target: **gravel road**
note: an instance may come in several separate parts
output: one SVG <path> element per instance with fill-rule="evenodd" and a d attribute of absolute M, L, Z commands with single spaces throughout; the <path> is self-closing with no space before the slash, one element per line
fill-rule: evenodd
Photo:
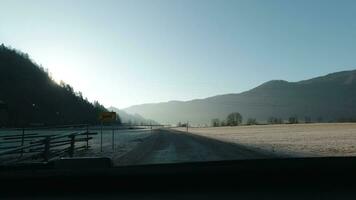
<path fill-rule="evenodd" d="M 153 130 L 152 135 L 147 138 L 139 145 L 131 151 L 120 157 L 114 158 L 114 163 L 117 165 L 153 164 L 158 163 L 168 163 L 183 162 L 202 161 L 225 160 L 248 159 L 255 159 L 273 157 L 277 156 L 269 153 L 258 150 L 245 147 L 237 144 L 215 140 L 210 138 L 179 131 L 168 129 L 156 129 L 158 130 Z"/>

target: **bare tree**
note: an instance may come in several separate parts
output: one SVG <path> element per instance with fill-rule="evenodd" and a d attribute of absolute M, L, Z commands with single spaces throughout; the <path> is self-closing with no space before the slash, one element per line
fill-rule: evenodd
<path fill-rule="evenodd" d="M 312 122 L 311 117 L 307 116 L 305 116 L 304 122 L 307 123 L 311 123 Z"/>
<path fill-rule="evenodd" d="M 257 124 L 257 120 L 254 118 L 248 118 L 247 121 L 247 123 L 245 124 L 250 125 L 256 125 Z"/>
<path fill-rule="evenodd" d="M 275 117 L 271 117 L 268 119 L 268 123 L 271 124 L 282 124 L 283 122 L 284 121 L 280 118 Z"/>
<path fill-rule="evenodd" d="M 211 120 L 211 125 L 214 127 L 216 127 L 220 126 L 220 120 L 216 118 Z"/>
<path fill-rule="evenodd" d="M 288 120 L 290 124 L 295 124 L 299 123 L 298 118 L 297 116 L 291 116 L 291 118 L 290 116 Z"/>
<path fill-rule="evenodd" d="M 227 117 L 226 121 L 227 125 L 232 126 L 237 126 L 241 124 L 242 122 L 242 116 L 241 114 L 237 112 L 232 112 L 234 113 L 230 113 Z"/>

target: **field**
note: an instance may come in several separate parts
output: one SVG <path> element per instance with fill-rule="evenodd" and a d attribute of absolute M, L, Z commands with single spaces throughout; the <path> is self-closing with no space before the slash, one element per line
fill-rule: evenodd
<path fill-rule="evenodd" d="M 314 124 L 297 124 L 275 125 L 258 125 L 250 126 L 228 127 L 204 128 L 189 128 L 189 132 L 192 133 L 205 136 L 227 142 L 235 143 L 252 148 L 268 151 L 276 154 L 295 157 L 312 156 L 356 156 L 356 123 L 318 123 Z M 185 128 L 180 128 L 177 130 L 185 131 Z"/>

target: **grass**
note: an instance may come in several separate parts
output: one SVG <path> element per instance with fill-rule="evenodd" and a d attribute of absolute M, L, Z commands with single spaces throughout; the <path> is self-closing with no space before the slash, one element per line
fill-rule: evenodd
<path fill-rule="evenodd" d="M 260 125 L 229 127 L 190 128 L 189 127 L 189 132 L 210 137 L 219 140 L 232 142 L 277 153 L 286 154 L 297 157 L 314 156 L 356 156 L 356 123 L 313 123 L 311 124 L 289 124 L 267 125 L 260 126 Z"/>

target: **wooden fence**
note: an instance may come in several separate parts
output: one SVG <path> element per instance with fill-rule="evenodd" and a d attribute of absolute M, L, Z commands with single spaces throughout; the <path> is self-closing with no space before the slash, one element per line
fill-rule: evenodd
<path fill-rule="evenodd" d="M 97 132 L 89 132 L 88 126 L 82 125 L 76 128 L 80 130 L 76 132 L 56 133 L 54 134 L 49 131 L 46 133 L 39 133 L 27 132 L 28 129 L 22 129 L 21 133 L 13 134 L 0 135 L 0 163 L 14 163 L 29 160 L 37 160 L 46 162 L 54 158 L 62 156 L 66 156 L 73 157 L 74 153 L 79 150 L 87 150 L 90 148 L 89 141 L 93 139 L 92 135 L 97 135 Z"/>

